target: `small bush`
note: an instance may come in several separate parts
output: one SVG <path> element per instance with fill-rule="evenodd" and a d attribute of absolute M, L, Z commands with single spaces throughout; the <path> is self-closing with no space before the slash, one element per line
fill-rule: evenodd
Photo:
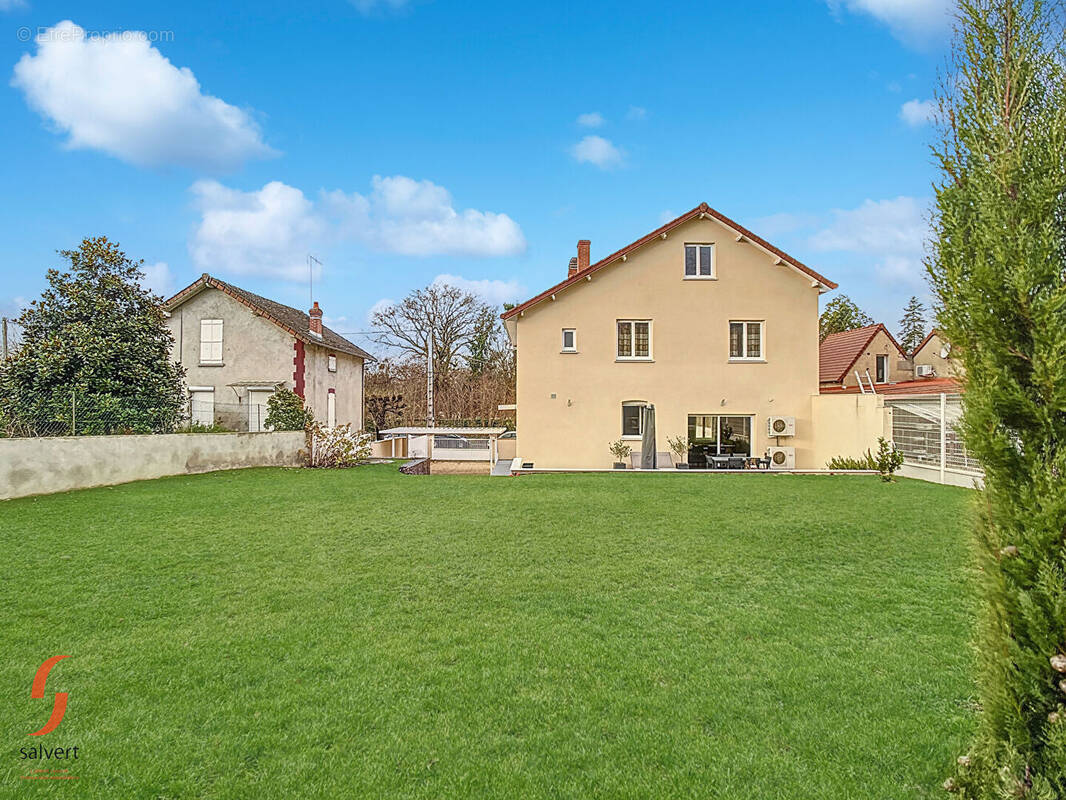
<path fill-rule="evenodd" d="M 278 384 L 267 402 L 267 416 L 265 420 L 266 427 L 277 431 L 296 430 L 302 430 L 314 422 L 313 412 L 305 406 L 302 398 L 282 384 Z"/>
<path fill-rule="evenodd" d="M 902 465 L 904 458 L 903 453 L 897 449 L 893 443 L 888 441 L 882 437 L 878 439 L 879 445 L 879 450 L 876 458 L 877 464 L 877 468 L 881 475 L 881 481 L 890 482 L 894 480 L 893 475 L 896 470 Z"/>
<path fill-rule="evenodd" d="M 686 438 L 681 436 L 677 436 L 668 439 L 668 446 L 678 462 L 681 463 L 687 461 L 689 446 Z"/>
<path fill-rule="evenodd" d="M 610 445 L 610 451 L 615 457 L 617 462 L 626 462 L 632 452 L 632 448 L 627 443 L 620 439 Z"/>
<path fill-rule="evenodd" d="M 369 434 L 358 431 L 352 431 L 350 424 L 329 428 L 312 420 L 305 429 L 307 437 L 307 456 L 308 466 L 319 468 L 351 467 L 370 459 L 373 439 Z"/>
<path fill-rule="evenodd" d="M 838 456 L 831 459 L 827 464 L 827 468 L 831 470 L 878 470 L 878 465 L 876 460 L 868 449 L 865 454 L 858 458 L 846 456 Z"/>
<path fill-rule="evenodd" d="M 230 432 L 227 428 L 217 423 L 213 423 L 208 425 L 198 422 L 191 422 L 175 429 L 175 433 L 191 434 L 212 433 L 223 433 Z"/>

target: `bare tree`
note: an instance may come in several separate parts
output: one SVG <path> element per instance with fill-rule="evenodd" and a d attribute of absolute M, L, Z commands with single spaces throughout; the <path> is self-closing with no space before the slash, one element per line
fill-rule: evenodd
<path fill-rule="evenodd" d="M 432 341 L 435 382 L 446 382 L 452 371 L 461 365 L 461 360 L 470 358 L 471 349 L 483 328 L 485 319 L 494 313 L 491 308 L 471 293 L 446 284 L 432 284 L 424 288 L 412 291 L 402 301 L 378 310 L 371 319 L 375 342 L 426 363 Z"/>

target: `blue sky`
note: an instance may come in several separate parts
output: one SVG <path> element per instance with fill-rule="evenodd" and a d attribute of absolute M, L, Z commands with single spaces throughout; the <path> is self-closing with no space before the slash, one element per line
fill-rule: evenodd
<path fill-rule="evenodd" d="M 324 0 L 316 4 L 184 2 L 154 9 L 144 3 L 0 0 L 0 140 L 5 156 L 0 179 L 0 312 L 10 314 L 42 290 L 44 271 L 85 235 L 106 234 L 150 266 L 150 282 L 167 294 L 205 271 L 286 303 L 307 307 L 306 255 L 313 252 L 324 264 L 314 292 L 337 331 L 364 331 L 371 308 L 445 275 L 496 302 L 523 299 L 562 279 L 578 238 L 591 238 L 594 261 L 704 200 L 834 280 L 872 314 L 894 326 L 909 295 L 926 295 L 920 262 L 933 172 L 928 105 L 947 51 L 950 0 L 767 0 L 761 3 L 499 2 L 432 0 Z"/>

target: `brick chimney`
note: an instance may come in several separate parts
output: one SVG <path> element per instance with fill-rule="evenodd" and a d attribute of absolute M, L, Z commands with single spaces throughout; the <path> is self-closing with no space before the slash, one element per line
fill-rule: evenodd
<path fill-rule="evenodd" d="M 570 259 L 568 267 L 568 278 L 572 277 L 577 274 L 578 270 L 578 259 L 575 257 Z"/>
<path fill-rule="evenodd" d="M 578 272 L 582 272 L 588 268 L 590 264 L 590 240 L 579 240 L 577 244 L 577 268 Z"/>
<path fill-rule="evenodd" d="M 321 338 L 323 333 L 322 317 L 323 313 L 316 300 L 309 312 L 309 332 L 316 337 Z"/>

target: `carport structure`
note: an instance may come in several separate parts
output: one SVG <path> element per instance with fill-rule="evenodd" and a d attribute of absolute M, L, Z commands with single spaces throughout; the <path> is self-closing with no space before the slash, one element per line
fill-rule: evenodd
<path fill-rule="evenodd" d="M 422 458 L 444 461 L 484 461 L 495 466 L 499 456 L 498 438 L 508 430 L 504 427 L 397 427 L 379 431 L 379 435 L 386 438 L 407 440 L 407 458 Z"/>

